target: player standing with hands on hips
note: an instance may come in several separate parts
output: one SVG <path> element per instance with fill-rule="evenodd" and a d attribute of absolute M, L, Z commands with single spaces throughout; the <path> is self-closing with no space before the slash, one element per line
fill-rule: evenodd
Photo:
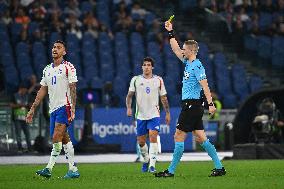
<path fill-rule="evenodd" d="M 47 65 L 43 71 L 43 75 L 42 79 L 40 83 L 41 87 L 38 92 L 34 102 L 31 108 L 26 117 L 26 123 L 32 123 L 33 116 L 35 112 L 36 107 L 38 106 L 48 92 L 49 97 L 50 127 L 50 136 L 52 136 L 53 147 L 48 165 L 43 169 L 36 172 L 36 174 L 47 178 L 51 177 L 51 172 L 55 164 L 57 159 L 61 152 L 63 146 L 65 153 L 67 159 L 69 164 L 69 170 L 63 178 L 77 178 L 80 176 L 78 169 L 75 165 L 74 160 L 74 149 L 69 137 L 67 130 L 67 127 L 71 126 L 71 122 L 75 119 L 76 93 L 76 83 L 77 81 L 76 70 L 72 64 L 64 60 L 63 57 L 66 54 L 65 43 L 59 40 L 54 43 L 52 50 L 53 63 Z"/>
<path fill-rule="evenodd" d="M 168 126 L 170 123 L 170 115 L 169 104 L 167 99 L 165 86 L 162 78 L 153 74 L 154 65 L 154 61 L 151 57 L 147 57 L 143 59 L 142 66 L 143 74 L 133 77 L 130 83 L 129 91 L 126 98 L 127 116 L 132 116 L 132 107 L 131 109 L 132 98 L 135 93 L 136 101 L 136 109 L 135 118 L 137 121 L 136 127 L 137 131 L 137 140 L 140 146 L 141 154 L 144 158 L 144 162 L 142 166 L 142 172 L 148 172 L 154 173 L 156 172 L 155 165 L 157 159 L 157 155 L 159 150 L 157 141 L 157 137 L 160 130 L 160 120 L 159 99 L 160 97 L 164 109 L 166 113 L 165 121 Z M 149 154 L 148 153 L 148 147 L 146 141 L 148 134 L 149 136 L 150 143 Z"/>
<path fill-rule="evenodd" d="M 181 60 L 185 67 L 184 71 L 182 91 L 182 109 L 178 119 L 176 130 L 174 137 L 175 141 L 175 147 L 172 161 L 169 167 L 165 171 L 161 172 L 155 174 L 156 177 L 173 177 L 176 170 L 178 164 L 183 154 L 184 148 L 184 142 L 186 138 L 188 132 L 192 132 L 196 140 L 204 149 L 212 159 L 215 167 L 212 172 L 209 176 L 221 176 L 226 174 L 226 171 L 219 159 L 214 145 L 210 143 L 206 136 L 203 125 L 202 118 L 204 111 L 202 96 L 202 88 L 209 106 L 209 112 L 212 116 L 215 113 L 216 109 L 213 103 L 211 95 L 206 77 L 205 70 L 200 61 L 196 58 L 198 51 L 198 43 L 193 40 L 188 40 L 184 42 L 182 50 L 179 46 L 177 41 L 174 36 L 173 28 L 172 24 L 169 20 L 165 22 L 165 27 L 168 32 L 171 47 L 176 56 Z"/>

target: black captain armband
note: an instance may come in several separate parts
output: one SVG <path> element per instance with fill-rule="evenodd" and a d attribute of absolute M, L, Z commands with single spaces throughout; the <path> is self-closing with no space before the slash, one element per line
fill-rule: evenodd
<path fill-rule="evenodd" d="M 175 38 L 174 33 L 174 31 L 172 30 L 170 31 L 168 31 L 168 37 L 169 39 L 174 38 Z"/>

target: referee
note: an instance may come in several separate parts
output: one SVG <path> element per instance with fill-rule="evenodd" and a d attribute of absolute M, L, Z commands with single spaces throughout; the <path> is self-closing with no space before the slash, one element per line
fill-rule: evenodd
<path fill-rule="evenodd" d="M 205 94 L 209 107 L 209 112 L 212 116 L 215 113 L 216 109 L 212 101 L 211 95 L 206 77 L 205 70 L 200 61 L 196 58 L 198 51 L 198 43 L 193 40 L 189 40 L 185 41 L 182 49 L 180 49 L 177 41 L 174 36 L 173 27 L 170 21 L 165 21 L 165 27 L 168 32 L 171 47 L 176 56 L 181 60 L 185 67 L 184 71 L 182 93 L 182 109 L 178 119 L 176 130 L 174 137 L 175 141 L 175 147 L 171 164 L 165 171 L 161 172 L 155 174 L 156 177 L 173 177 L 177 166 L 183 154 L 184 148 L 184 142 L 186 138 L 188 132 L 192 132 L 195 137 L 196 141 L 207 151 L 208 155 L 212 158 L 215 167 L 212 172 L 209 176 L 221 176 L 226 174 L 226 171 L 219 159 L 215 147 L 210 142 L 207 138 L 204 129 L 203 125 L 202 118 L 204 111 L 202 96 L 202 88 Z"/>

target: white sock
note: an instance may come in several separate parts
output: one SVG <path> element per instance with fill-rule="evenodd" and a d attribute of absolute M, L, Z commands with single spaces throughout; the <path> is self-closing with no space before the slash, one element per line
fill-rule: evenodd
<path fill-rule="evenodd" d="M 145 144 L 142 148 L 140 145 L 141 154 L 144 159 L 144 163 L 148 163 L 149 161 L 148 146 L 145 142 Z"/>
<path fill-rule="evenodd" d="M 158 144 L 156 143 L 150 143 L 149 155 L 150 157 L 150 165 L 148 166 L 152 167 L 151 166 L 155 167 L 156 159 L 157 161 L 158 148 Z"/>
<path fill-rule="evenodd" d="M 57 159 L 61 152 L 62 148 L 62 142 L 57 142 L 59 143 L 54 143 L 53 146 L 51 154 L 48 165 L 47 164 L 47 169 L 48 167 L 51 171 L 52 170 L 55 164 Z"/>
<path fill-rule="evenodd" d="M 159 134 L 157 137 L 158 151 L 158 153 L 161 154 L 161 142 Z"/>
<path fill-rule="evenodd" d="M 63 145 L 64 150 L 66 159 L 67 159 L 69 166 L 69 170 L 74 171 L 72 172 L 78 171 L 78 169 L 75 165 L 74 160 L 74 149 L 73 145 L 71 141 L 67 142 L 69 143 Z"/>

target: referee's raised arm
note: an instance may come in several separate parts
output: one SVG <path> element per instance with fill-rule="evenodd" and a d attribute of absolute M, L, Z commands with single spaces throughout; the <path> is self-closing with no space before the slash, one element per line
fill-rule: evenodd
<path fill-rule="evenodd" d="M 165 28 L 168 32 L 170 44 L 173 51 L 180 60 L 183 60 L 183 55 L 182 50 L 179 46 L 177 41 L 174 36 L 174 33 L 172 23 L 170 21 L 166 21 L 165 24 Z"/>

